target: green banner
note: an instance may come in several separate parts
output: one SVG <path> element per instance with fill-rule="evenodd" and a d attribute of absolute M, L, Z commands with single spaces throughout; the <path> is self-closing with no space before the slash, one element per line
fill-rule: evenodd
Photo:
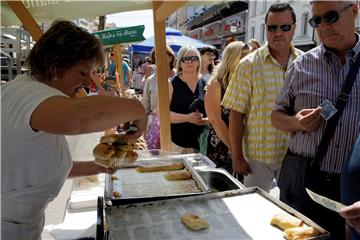
<path fill-rule="evenodd" d="M 137 42 L 145 40 L 143 36 L 144 30 L 144 25 L 138 25 L 140 26 L 135 26 L 123 28 L 116 28 L 107 30 L 103 30 L 98 32 L 93 33 L 95 36 L 101 40 L 103 45 L 105 46 L 109 45 L 113 45 L 122 43 Z"/>

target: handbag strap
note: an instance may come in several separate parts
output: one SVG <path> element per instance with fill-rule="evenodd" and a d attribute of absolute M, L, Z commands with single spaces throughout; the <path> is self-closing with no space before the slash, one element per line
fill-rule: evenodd
<path fill-rule="evenodd" d="M 334 116 L 329 119 L 325 129 L 321 140 L 316 152 L 314 160 L 313 159 L 312 164 L 316 163 L 319 165 L 321 165 L 324 157 L 328 149 L 331 140 L 334 134 L 341 115 L 347 103 L 350 93 L 355 81 L 358 71 L 360 67 L 360 53 L 358 53 L 355 63 L 351 66 L 345 82 L 342 88 L 340 93 L 337 98 L 336 102 L 335 107 L 337 111 Z"/>

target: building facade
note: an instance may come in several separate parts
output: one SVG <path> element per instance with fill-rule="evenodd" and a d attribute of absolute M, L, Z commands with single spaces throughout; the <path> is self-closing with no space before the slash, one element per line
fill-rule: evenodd
<path fill-rule="evenodd" d="M 232 37 L 242 41 L 247 41 L 255 37 L 262 45 L 266 42 L 266 35 L 265 16 L 269 6 L 277 0 L 252 0 L 250 1 L 229 1 L 218 4 L 210 4 L 197 6 L 185 7 L 178 10 L 168 18 L 168 26 L 181 30 L 184 34 L 215 46 L 218 50 L 222 51 L 224 47 L 227 38 Z M 290 0 L 289 2 L 294 9 L 297 19 L 295 32 L 293 42 L 296 47 L 304 51 L 309 50 L 320 43 L 313 28 L 309 25 L 308 21 L 311 16 L 311 9 L 308 1 L 302 1 Z M 360 14 L 356 21 L 356 26 L 357 32 L 360 32 Z"/>
<path fill-rule="evenodd" d="M 233 36 L 239 40 L 245 41 L 246 34 L 248 1 L 227 1 L 219 4 L 213 4 L 210 2 L 204 5 L 200 5 L 181 8 L 179 9 L 168 18 L 168 26 L 181 30 L 184 34 L 193 38 L 198 39 L 206 43 L 214 46 L 220 51 L 224 48 L 227 37 Z"/>

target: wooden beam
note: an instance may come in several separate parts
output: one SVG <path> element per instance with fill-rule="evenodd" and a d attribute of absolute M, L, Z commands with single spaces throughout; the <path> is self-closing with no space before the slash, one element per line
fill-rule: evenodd
<path fill-rule="evenodd" d="M 124 74 L 122 60 L 122 45 L 120 44 L 116 44 L 118 45 L 114 45 L 113 50 L 115 52 L 114 61 L 115 59 L 116 71 L 116 87 L 119 93 L 120 95 L 121 93 L 121 97 L 125 97 L 125 89 Z"/>
<path fill-rule="evenodd" d="M 156 12 L 156 21 L 163 21 L 179 8 L 183 6 L 188 2 L 186 1 L 180 0 L 182 1 L 164 1 L 159 3 L 161 3 L 156 9 L 154 8 Z M 155 11 L 154 14 L 155 16 Z"/>
<path fill-rule="evenodd" d="M 42 35 L 43 34 L 40 28 L 34 19 L 28 11 L 22 2 L 23 1 L 6 1 L 9 6 L 17 16 L 21 22 L 22 22 L 27 31 L 31 34 L 32 38 L 36 41 L 38 41 Z"/>
<path fill-rule="evenodd" d="M 164 2 L 157 1 L 153 1 L 153 15 L 155 38 L 155 49 L 157 72 L 158 94 L 158 99 L 160 126 L 160 137 L 161 149 L 171 151 L 171 141 L 170 118 L 170 108 L 169 97 L 168 74 L 168 68 L 169 68 L 167 60 L 165 30 L 165 20 L 158 21 L 156 8 L 157 10 Z"/>

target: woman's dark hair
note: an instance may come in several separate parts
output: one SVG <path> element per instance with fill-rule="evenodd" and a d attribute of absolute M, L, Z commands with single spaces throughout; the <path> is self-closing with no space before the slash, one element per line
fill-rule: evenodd
<path fill-rule="evenodd" d="M 296 16 L 294 10 L 289 3 L 280 1 L 279 1 L 270 5 L 270 6 L 266 14 L 265 19 L 265 24 L 267 24 L 267 22 L 268 16 L 270 12 L 283 12 L 287 10 L 288 10 L 292 13 L 291 14 L 294 25 L 296 22 Z"/>
<path fill-rule="evenodd" d="M 57 75 L 61 76 L 70 68 L 79 63 L 86 62 L 95 61 L 98 66 L 102 66 L 104 63 L 104 55 L 102 45 L 99 39 L 69 21 L 60 20 L 54 22 L 50 28 L 44 33 L 31 50 L 26 60 L 26 64 L 33 75 L 38 75 L 45 79 L 49 80 L 53 77 L 55 69 Z"/>
<path fill-rule="evenodd" d="M 217 57 L 218 53 L 215 47 L 205 46 L 206 47 L 202 47 L 199 52 L 200 52 L 201 55 L 203 55 L 208 52 L 212 53 L 216 56 L 214 57 Z M 212 73 L 212 72 L 214 68 L 214 64 L 210 64 L 208 67 L 208 72 L 211 73 Z"/>
<path fill-rule="evenodd" d="M 174 52 L 170 46 L 168 45 L 166 45 L 166 52 L 170 57 L 171 55 L 171 59 L 172 59 L 169 66 L 171 71 L 175 66 L 176 62 L 176 56 Z M 153 48 L 150 55 L 151 55 L 151 59 L 154 65 L 156 63 L 155 56 L 155 48 Z"/>

